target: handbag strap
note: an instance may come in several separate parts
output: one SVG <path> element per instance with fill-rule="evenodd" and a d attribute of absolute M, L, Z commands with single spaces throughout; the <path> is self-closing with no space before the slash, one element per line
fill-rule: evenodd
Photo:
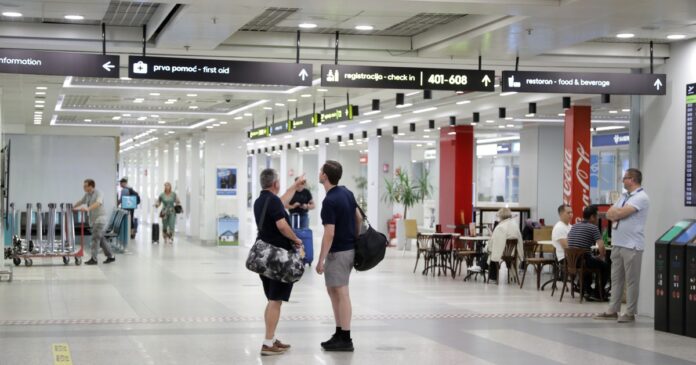
<path fill-rule="evenodd" d="M 265 216 L 270 200 L 271 197 L 267 197 L 265 202 L 261 213 L 261 217 L 257 225 L 257 230 L 259 233 L 262 227 L 263 227 L 263 223 L 265 218 Z"/>
<path fill-rule="evenodd" d="M 371 224 L 368 219 L 366 214 L 357 202 L 355 199 L 354 201 L 365 223 L 366 222 L 369 228 L 370 226 L 371 228 Z"/>

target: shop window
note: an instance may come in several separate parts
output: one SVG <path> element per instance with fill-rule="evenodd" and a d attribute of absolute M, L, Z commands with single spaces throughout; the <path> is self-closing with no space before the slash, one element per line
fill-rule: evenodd
<path fill-rule="evenodd" d="M 514 143 L 510 144 L 499 144 L 481 145 L 477 146 L 477 181 L 476 185 L 477 197 L 477 202 L 506 203 L 515 203 L 519 202 L 519 143 Z"/>

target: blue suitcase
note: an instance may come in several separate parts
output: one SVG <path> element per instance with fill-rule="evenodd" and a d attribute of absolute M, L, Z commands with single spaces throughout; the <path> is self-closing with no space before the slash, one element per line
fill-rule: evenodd
<path fill-rule="evenodd" d="M 311 266 L 313 259 L 313 234 L 311 229 L 296 228 L 300 226 L 299 222 L 300 218 L 298 214 L 293 214 L 291 218 L 292 218 L 292 224 L 293 230 L 299 239 L 302 240 L 305 252 L 305 256 L 304 260 L 305 264 L 309 264 Z"/>

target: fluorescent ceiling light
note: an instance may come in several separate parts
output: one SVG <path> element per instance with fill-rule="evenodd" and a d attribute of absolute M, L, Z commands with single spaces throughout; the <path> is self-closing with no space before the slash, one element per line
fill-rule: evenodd
<path fill-rule="evenodd" d="M 166 124 L 166 121 L 162 120 L 160 120 L 156 123 L 161 124 Z"/>
<path fill-rule="evenodd" d="M 565 115 L 565 113 L 558 113 L 557 115 L 561 117 L 564 117 Z"/>
<path fill-rule="evenodd" d="M 238 116 L 233 118 L 235 120 L 240 120 L 244 118 L 242 116 Z"/>
<path fill-rule="evenodd" d="M 618 130 L 626 128 L 622 126 L 606 126 L 604 127 L 599 127 L 595 128 L 595 131 L 600 132 L 598 131 L 603 131 Z"/>
<path fill-rule="evenodd" d="M 119 116 L 116 116 L 112 117 L 112 120 L 119 120 L 122 118 Z"/>
<path fill-rule="evenodd" d="M 629 33 L 620 33 L 615 36 L 618 38 L 623 39 L 627 39 L 635 37 L 635 34 Z"/>
<path fill-rule="evenodd" d="M 92 122 L 92 119 L 84 119 L 84 122 L 88 122 L 86 123 Z"/>
<path fill-rule="evenodd" d="M 448 135 L 456 135 L 456 132 L 448 132 Z"/>
<path fill-rule="evenodd" d="M 153 92 L 148 94 L 151 96 L 160 96 L 160 93 Z"/>
<path fill-rule="evenodd" d="M 84 16 L 73 14 L 69 14 L 71 15 L 65 15 L 64 18 L 68 20 L 84 20 Z"/>
<path fill-rule="evenodd" d="M 477 139 L 476 143 L 479 144 L 483 144 L 500 142 L 507 141 L 515 141 L 519 140 L 519 136 L 512 136 L 508 137 L 504 137 L 485 139 Z"/>
<path fill-rule="evenodd" d="M 152 118 L 159 118 L 159 115 L 153 114 L 149 116 Z"/>
<path fill-rule="evenodd" d="M 248 117 L 254 115 L 251 113 L 244 113 L 243 115 Z"/>
<path fill-rule="evenodd" d="M 271 110 L 274 108 L 270 107 L 263 107 L 264 110 Z"/>
<path fill-rule="evenodd" d="M 628 113 L 629 111 L 630 113 L 630 109 L 626 108 L 627 109 L 623 109 L 620 111 Z"/>
<path fill-rule="evenodd" d="M 500 93 L 500 96 L 507 96 L 517 94 L 517 92 L 515 91 L 508 91 L 510 92 L 506 92 Z"/>
<path fill-rule="evenodd" d="M 428 108 L 421 109 L 419 110 L 413 111 L 414 114 L 418 114 L 430 111 L 437 110 L 437 107 L 430 107 Z"/>
<path fill-rule="evenodd" d="M 212 129 L 215 127 L 211 125 L 210 125 L 205 127 L 208 129 Z"/>
<path fill-rule="evenodd" d="M 310 94 L 302 94 L 301 97 L 304 98 L 308 98 L 313 96 Z"/>
<path fill-rule="evenodd" d="M 412 96 L 416 95 L 420 93 L 420 91 L 416 91 L 409 93 L 405 94 L 405 96 Z"/>
<path fill-rule="evenodd" d="M 391 114 L 393 115 L 388 115 L 383 118 L 385 119 L 391 119 L 401 117 L 401 114 Z"/>
<path fill-rule="evenodd" d="M 318 92 L 328 92 L 328 89 L 322 88 L 317 89 Z"/>
<path fill-rule="evenodd" d="M 534 117 L 535 115 L 535 113 L 529 113 L 524 115 L 526 116 L 524 117 Z"/>
<path fill-rule="evenodd" d="M 320 133 L 329 131 L 329 128 L 325 128 L 326 127 L 322 128 L 319 128 L 315 130 L 315 133 Z"/>
<path fill-rule="evenodd" d="M 213 125 L 214 127 L 218 127 L 221 125 L 218 123 L 214 123 Z"/>
<path fill-rule="evenodd" d="M 142 121 L 147 120 L 147 117 L 143 116 L 142 117 L 138 117 L 137 119 L 138 121 Z"/>
<path fill-rule="evenodd" d="M 194 110 L 199 108 L 199 107 L 195 105 L 191 105 L 187 108 Z"/>
<path fill-rule="evenodd" d="M 507 128 L 503 125 L 498 126 L 499 129 L 503 129 Z"/>
<path fill-rule="evenodd" d="M 301 23 L 298 25 L 300 28 L 307 29 L 312 29 L 317 27 L 317 24 L 311 23 Z"/>
<path fill-rule="evenodd" d="M 39 104 L 43 104 L 46 102 L 43 100 L 36 100 L 35 103 Z"/>
<path fill-rule="evenodd" d="M 612 114 L 616 114 L 619 112 L 616 110 L 610 110 L 609 113 Z"/>
<path fill-rule="evenodd" d="M 410 103 L 404 103 L 406 104 L 397 105 L 396 108 L 400 108 L 398 109 L 410 107 L 414 104 Z"/>
<path fill-rule="evenodd" d="M 372 122 L 372 120 L 368 119 L 369 120 L 364 120 L 359 122 L 359 124 L 367 124 Z"/>
<path fill-rule="evenodd" d="M 512 124 L 507 124 L 506 126 L 509 128 L 513 128 L 515 126 Z"/>
<path fill-rule="evenodd" d="M 374 29 L 374 27 L 370 25 L 358 25 L 354 27 L 356 28 L 354 29 L 364 31 L 370 31 Z"/>
<path fill-rule="evenodd" d="M 463 100 L 456 103 L 458 105 L 468 104 L 472 102 L 469 100 Z"/>
<path fill-rule="evenodd" d="M 46 95 L 46 92 L 42 91 L 39 91 L 35 92 L 35 95 Z"/>
<path fill-rule="evenodd" d="M 484 122 L 489 123 L 493 123 L 496 121 L 492 120 L 487 120 Z"/>
<path fill-rule="evenodd" d="M 371 111 L 363 113 L 363 115 L 368 116 L 380 113 L 382 111 L 378 110 L 375 110 Z"/>
<path fill-rule="evenodd" d="M 276 106 L 283 107 L 286 105 L 282 103 L 275 103 Z"/>
<path fill-rule="evenodd" d="M 674 40 L 680 40 L 686 38 L 686 36 L 682 34 L 672 34 L 667 36 L 667 39 Z"/>
<path fill-rule="evenodd" d="M 298 100 L 296 99 L 287 99 L 287 102 L 295 102 Z"/>
<path fill-rule="evenodd" d="M 131 114 L 125 113 L 127 114 L 122 114 L 122 117 L 131 117 Z"/>
<path fill-rule="evenodd" d="M 22 17 L 23 15 L 24 14 L 17 12 L 13 12 L 9 11 L 7 12 L 3 12 L 2 15 L 6 17 Z"/>
<path fill-rule="evenodd" d="M 188 97 L 196 97 L 199 95 L 197 94 L 193 93 L 189 93 L 185 95 Z"/>
<path fill-rule="evenodd" d="M 47 90 L 47 87 L 43 86 L 37 86 L 36 89 L 39 90 Z"/>

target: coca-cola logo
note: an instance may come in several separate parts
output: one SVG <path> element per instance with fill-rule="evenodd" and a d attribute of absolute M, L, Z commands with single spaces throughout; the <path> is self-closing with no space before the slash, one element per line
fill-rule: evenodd
<path fill-rule="evenodd" d="M 582 187 L 582 198 L 583 206 L 587 206 L 591 205 L 590 194 L 590 178 L 589 174 L 590 164 L 590 155 L 582 143 L 578 141 L 576 151 L 578 155 L 575 168 L 576 170 L 576 177 L 579 183 Z M 586 164 L 587 168 L 583 168 L 583 164 Z"/>
<path fill-rule="evenodd" d="M 563 203 L 567 205 L 571 205 L 572 195 L 571 197 L 572 189 L 572 147 L 566 147 L 564 150 L 564 161 L 563 165 L 564 169 L 563 182 Z"/>

